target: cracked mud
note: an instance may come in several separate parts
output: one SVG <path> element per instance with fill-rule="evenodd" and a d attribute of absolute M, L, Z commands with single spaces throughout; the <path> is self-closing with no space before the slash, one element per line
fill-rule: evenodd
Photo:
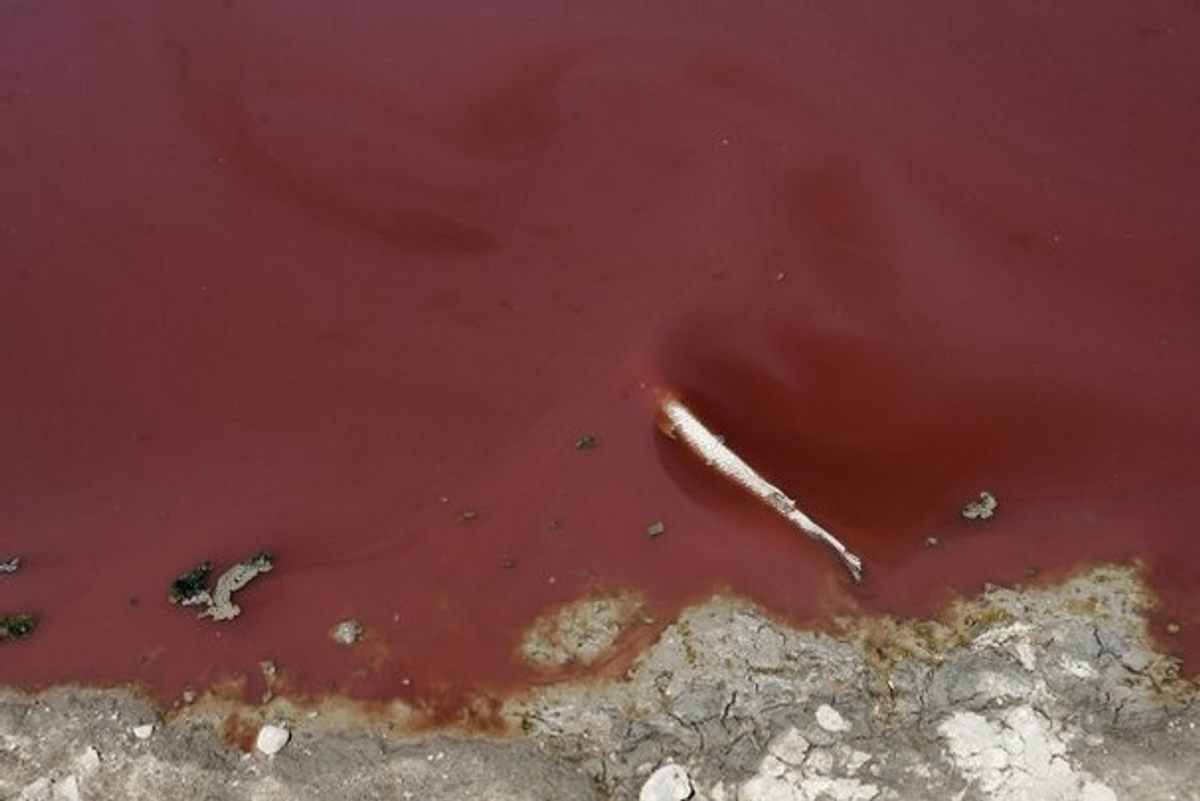
<path fill-rule="evenodd" d="M 511 735 L 483 737 L 451 732 L 405 733 L 403 709 L 391 720 L 357 716 L 342 708 L 303 709 L 281 699 L 259 708 L 234 710 L 202 701 L 163 720 L 154 708 L 126 692 L 62 689 L 30 697 L 9 692 L 0 703 L 0 798 L 28 800 L 72 798 L 163 798 L 186 785 L 197 799 L 609 799 L 691 798 L 712 801 L 853 801 L 937 797 L 1000 800 L 1196 799 L 1200 778 L 1195 687 L 1154 647 L 1144 621 L 1149 602 L 1135 569 L 1104 567 L 1044 590 L 991 589 L 978 599 L 958 603 L 939 621 L 856 620 L 834 634 L 789 630 L 744 601 L 718 598 L 686 611 L 618 680 L 550 685 L 509 700 L 501 711 Z M 570 661 L 572 641 L 591 659 L 618 635 L 613 602 L 593 601 L 568 608 L 569 630 L 588 632 L 587 609 L 595 608 L 599 636 L 555 638 L 554 661 Z M 232 713 L 253 736 L 265 724 L 284 726 L 292 737 L 274 756 L 231 748 L 223 736 Z"/>

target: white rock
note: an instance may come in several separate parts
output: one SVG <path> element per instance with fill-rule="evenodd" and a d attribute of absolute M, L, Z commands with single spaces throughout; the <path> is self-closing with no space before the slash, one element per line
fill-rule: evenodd
<path fill-rule="evenodd" d="M 261 727 L 256 738 L 256 749 L 263 754 L 270 756 L 279 753 L 290 739 L 290 731 L 280 726 L 268 724 Z"/>
<path fill-rule="evenodd" d="M 143 740 L 147 740 L 153 735 L 155 728 L 154 724 L 149 723 L 136 726 L 131 729 L 134 736 L 138 739 Z"/>
<path fill-rule="evenodd" d="M 810 773 L 820 776 L 833 773 L 835 763 L 834 756 L 829 749 L 821 748 L 816 748 L 811 752 L 807 758 L 805 767 L 806 773 Z"/>
<path fill-rule="evenodd" d="M 70 775 L 54 783 L 53 791 L 56 801 L 81 801 L 81 796 L 79 791 L 78 782 L 74 775 Z"/>
<path fill-rule="evenodd" d="M 52 789 L 52 783 L 49 778 L 41 777 L 23 787 L 20 793 L 17 797 L 19 801 L 43 801 L 50 798 L 50 794 Z"/>
<path fill-rule="evenodd" d="M 1117 796 L 1113 790 L 1103 783 L 1096 781 L 1089 781 L 1084 784 L 1081 790 L 1080 801 L 1117 801 Z"/>
<path fill-rule="evenodd" d="M 642 787 L 639 796 L 639 801 L 685 801 L 693 796 L 694 790 L 689 777 L 685 770 L 677 764 L 667 764 L 654 771 Z"/>
<path fill-rule="evenodd" d="M 853 749 L 847 749 L 842 756 L 845 771 L 848 775 L 852 776 L 871 760 L 871 754 Z"/>
<path fill-rule="evenodd" d="M 1047 798 L 1094 801 L 1112 801 L 1108 788 L 1076 766 L 1070 756 L 1067 738 L 1073 738 L 1072 732 L 1062 730 L 1030 706 L 1018 706 L 1005 711 L 993 720 L 971 711 L 957 711 L 939 724 L 937 730 L 946 743 L 951 760 L 957 770 L 967 781 L 975 783 L 981 795 L 993 801 L 1022 801 Z"/>
<path fill-rule="evenodd" d="M 100 767 L 100 756 L 97 750 L 93 747 L 87 747 L 76 761 L 76 763 L 82 773 L 92 773 Z"/>
<path fill-rule="evenodd" d="M 811 745 L 795 727 L 789 729 L 777 738 L 769 747 L 769 754 L 790 766 L 797 766 L 802 765 Z"/>
<path fill-rule="evenodd" d="M 822 704 L 817 709 L 815 714 L 818 725 L 823 729 L 832 733 L 839 733 L 849 731 L 851 727 L 850 723 L 834 708 L 826 704 Z"/>

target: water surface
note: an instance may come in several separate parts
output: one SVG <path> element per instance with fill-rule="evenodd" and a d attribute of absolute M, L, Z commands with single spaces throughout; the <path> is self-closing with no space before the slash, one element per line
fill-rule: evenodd
<path fill-rule="evenodd" d="M 1200 11 L 1186 3 L 959 4 L 689 3 L 146 2 L 119 0 L 102 5 L 5 2 L 0 18 L 0 556 L 22 554 L 26 567 L 0 581 L 0 607 L 43 615 L 36 637 L 0 649 L 0 683 L 141 681 L 165 696 L 274 660 L 299 689 L 452 703 L 478 688 L 497 691 L 532 679 L 511 655 L 519 632 L 540 612 L 588 592 L 632 588 L 644 593 L 657 620 L 721 587 L 745 595 L 798 622 L 819 623 L 832 608 L 927 615 L 955 593 L 1055 574 L 1098 560 L 1141 560 L 1181 632 L 1168 645 L 1190 657 L 1200 648 L 1196 511 L 1200 473 Z M 833 558 L 706 474 L 654 429 L 654 391 L 675 389 L 737 449 L 866 559 L 868 583 L 852 589 Z M 164 602 L 169 579 L 203 558 L 227 564 L 266 548 L 279 566 L 240 595 L 245 614 L 218 626 Z M 367 625 L 367 642 L 349 652 L 328 642 L 327 628 L 350 615 Z M 1001 498 L 994 520 L 969 525 L 957 510 L 983 488 Z M 600 438 L 595 451 L 574 448 L 583 433 Z M 660 519 L 668 533 L 650 541 L 643 530 Z"/>

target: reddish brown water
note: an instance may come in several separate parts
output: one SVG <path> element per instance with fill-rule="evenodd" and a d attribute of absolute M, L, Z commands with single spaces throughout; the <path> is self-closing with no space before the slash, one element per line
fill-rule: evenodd
<path fill-rule="evenodd" d="M 0 683 L 139 680 L 166 694 L 274 659 L 298 686 L 370 697 L 453 698 L 475 686 L 501 688 L 530 678 L 510 656 L 518 632 L 539 612 L 593 588 L 640 588 L 661 616 L 724 585 L 799 621 L 818 621 L 846 580 L 833 558 L 706 474 L 654 430 L 653 390 L 668 386 L 866 559 L 869 581 L 851 594 L 867 610 L 923 615 L 956 593 L 1106 559 L 1141 559 L 1182 633 L 1168 642 L 1184 656 L 1200 655 L 1198 492 L 1200 466 L 1200 9 L 1190 3 L 924 4 L 752 2 L 666 3 L 120 2 L 101 4 L 4 3 L 0 22 L 0 554 L 26 557 L 20 574 L 0 577 L 0 611 L 38 610 L 43 624 L 30 640 L 0 645 Z M 239 595 L 246 614 L 221 627 L 164 602 L 169 579 L 204 557 L 224 565 L 263 548 L 277 555 L 278 568 Z M 325 631 L 347 615 L 366 623 L 370 641 L 353 652 L 333 647 Z M 968 525 L 957 510 L 983 488 L 1001 498 L 996 519 Z M 594 452 L 573 447 L 583 432 L 602 438 Z M 642 533 L 656 519 L 669 531 L 653 541 Z"/>

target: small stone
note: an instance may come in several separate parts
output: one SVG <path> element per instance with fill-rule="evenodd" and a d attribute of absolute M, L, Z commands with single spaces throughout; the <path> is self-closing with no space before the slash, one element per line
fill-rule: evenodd
<path fill-rule="evenodd" d="M 477 516 L 477 511 L 472 508 L 463 508 L 458 514 L 458 520 L 462 523 L 466 523 L 474 520 Z"/>
<path fill-rule="evenodd" d="M 581 451 L 590 451 L 595 449 L 599 445 L 600 441 L 597 436 L 590 434 L 583 434 L 576 440 L 575 447 Z"/>
<path fill-rule="evenodd" d="M 87 773 L 93 772 L 100 767 L 101 760 L 98 751 L 93 747 L 87 747 L 75 762 L 82 772 Z"/>
<path fill-rule="evenodd" d="M 77 779 L 74 775 L 70 775 L 53 783 L 53 796 L 56 801 L 81 801 L 81 797 Z"/>
<path fill-rule="evenodd" d="M 182 692 L 181 700 L 184 705 L 191 705 L 196 701 L 197 695 L 195 691 L 190 689 L 187 689 Z"/>
<path fill-rule="evenodd" d="M 647 538 L 654 539 L 659 537 L 666 533 L 666 526 L 664 522 L 660 521 L 655 521 L 647 526 L 645 531 Z"/>
<path fill-rule="evenodd" d="M 1085 783 L 1081 789 L 1079 797 L 1080 801 L 1117 801 L 1118 797 L 1114 791 L 1106 785 L 1101 782 L 1095 781 L 1090 781 Z"/>
<path fill-rule="evenodd" d="M 272 756 L 280 752 L 290 739 L 290 731 L 283 727 L 270 724 L 266 724 L 260 728 L 256 740 L 255 746 L 258 751 L 268 756 Z"/>
<path fill-rule="evenodd" d="M 938 546 L 940 542 L 938 538 L 933 536 L 930 536 L 925 539 L 925 543 L 926 547 L 934 547 Z"/>
<path fill-rule="evenodd" d="M 1173 635 L 1179 634 L 1181 630 L 1181 625 L 1176 622 L 1168 622 L 1165 627 L 1166 633 Z"/>
<path fill-rule="evenodd" d="M 155 726 L 151 723 L 134 726 L 131 730 L 134 737 L 140 740 L 148 740 L 153 734 L 155 730 Z"/>
<path fill-rule="evenodd" d="M 355 645 L 360 639 L 363 633 L 363 626 L 355 619 L 351 618 L 343 621 L 335 625 L 330 631 L 329 635 L 334 642 L 340 645 L 348 647 Z"/>
<path fill-rule="evenodd" d="M 0 562 L 0 573 L 15 573 L 20 568 L 21 562 L 21 557 L 15 556 Z"/>
<path fill-rule="evenodd" d="M 49 798 L 52 788 L 52 784 L 51 780 L 45 777 L 40 777 L 24 786 L 17 797 L 19 801 L 42 801 Z"/>
<path fill-rule="evenodd" d="M 805 763 L 805 767 L 807 772 L 817 775 L 828 775 L 832 773 L 834 769 L 835 761 L 833 754 L 828 748 L 815 748 L 808 757 Z"/>
<path fill-rule="evenodd" d="M 689 777 L 685 770 L 677 764 L 667 764 L 654 771 L 643 785 L 639 795 L 639 801 L 684 801 L 694 796 L 694 790 Z"/>
<path fill-rule="evenodd" d="M 811 745 L 795 727 L 789 729 L 775 740 L 769 748 L 769 754 L 788 766 L 798 766 L 802 764 L 811 747 Z"/>
<path fill-rule="evenodd" d="M 818 725 L 823 729 L 832 733 L 839 733 L 849 731 L 851 727 L 850 723 L 835 709 L 827 704 L 822 704 L 817 709 L 815 715 Z"/>

